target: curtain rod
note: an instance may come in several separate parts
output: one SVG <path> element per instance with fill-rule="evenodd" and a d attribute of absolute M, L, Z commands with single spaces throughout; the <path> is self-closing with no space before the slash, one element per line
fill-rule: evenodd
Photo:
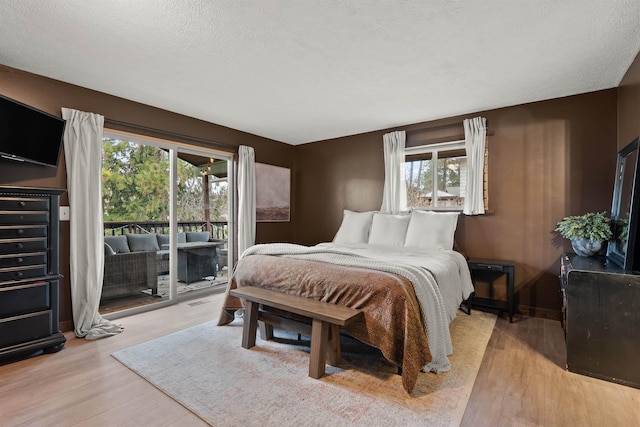
<path fill-rule="evenodd" d="M 126 132 L 163 139 L 170 141 L 180 142 L 197 145 L 200 144 L 205 146 L 205 148 L 210 148 L 232 153 L 238 153 L 238 147 L 231 145 L 207 139 L 172 132 L 143 126 L 106 118 L 105 116 L 105 127 Z"/>
<path fill-rule="evenodd" d="M 418 133 L 422 132 L 438 130 L 443 129 L 455 127 L 463 127 L 463 123 L 461 122 L 458 122 L 450 124 L 433 126 L 420 128 L 416 129 L 408 130 L 405 132 L 409 134 L 414 133 Z"/>
<path fill-rule="evenodd" d="M 465 134 L 463 133 L 464 134 L 460 134 L 450 135 L 445 137 L 426 140 L 429 141 L 440 141 L 444 138 L 448 141 L 449 139 L 454 140 L 465 139 Z M 435 128 L 422 128 L 422 129 L 411 131 L 406 131 L 407 134 L 413 134 L 418 133 L 425 132 L 429 130 L 433 130 Z M 491 130 L 487 129 L 486 135 L 489 136 L 493 136 L 494 134 L 495 133 Z"/>
<path fill-rule="evenodd" d="M 405 130 L 406 134 L 412 134 L 438 130 L 449 128 L 460 127 L 464 128 L 463 122 L 458 122 L 454 123 L 427 127 L 409 130 Z M 487 136 L 493 135 L 493 131 L 489 131 L 487 126 Z M 463 136 L 464 138 L 464 133 Z"/>

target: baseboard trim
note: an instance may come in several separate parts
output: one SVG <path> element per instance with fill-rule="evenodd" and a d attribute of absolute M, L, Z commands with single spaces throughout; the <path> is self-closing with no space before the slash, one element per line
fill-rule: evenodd
<path fill-rule="evenodd" d="M 72 320 L 69 320 L 65 321 L 59 322 L 59 330 L 64 333 L 65 332 L 73 331 L 74 329 L 73 322 Z"/>
<path fill-rule="evenodd" d="M 518 313 L 526 316 L 543 318 L 548 319 L 562 321 L 562 316 L 561 311 L 544 308 L 535 307 L 522 305 L 518 305 L 516 311 Z"/>

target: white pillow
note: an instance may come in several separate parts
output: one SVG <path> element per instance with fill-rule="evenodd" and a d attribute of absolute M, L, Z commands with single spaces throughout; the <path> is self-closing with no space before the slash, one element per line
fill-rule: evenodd
<path fill-rule="evenodd" d="M 341 225 L 333 240 L 334 243 L 344 244 L 359 243 L 367 243 L 370 229 L 374 212 L 373 211 L 363 212 L 353 212 L 348 210 L 344 210 L 343 220 Z"/>
<path fill-rule="evenodd" d="M 459 214 L 454 212 L 412 211 L 411 218 L 408 227 L 404 247 L 414 247 L 428 249 L 438 249 L 453 250 L 454 236 L 457 224 Z"/>
<path fill-rule="evenodd" d="M 411 215 L 398 215 L 374 213 L 368 243 L 372 244 L 390 246 L 404 246 L 407 229 Z"/>

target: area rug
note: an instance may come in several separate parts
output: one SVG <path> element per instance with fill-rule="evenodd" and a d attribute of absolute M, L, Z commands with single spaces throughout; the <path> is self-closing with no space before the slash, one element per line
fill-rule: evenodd
<path fill-rule="evenodd" d="M 226 326 L 218 326 L 212 321 L 113 353 L 116 359 L 187 408 L 212 426 L 396 426 L 458 426 L 461 421 L 485 350 L 496 320 L 496 315 L 475 311 L 469 316 L 460 313 L 451 325 L 454 353 L 450 358 L 452 369 L 442 374 L 420 373 L 416 387 L 411 396 L 404 390 L 396 367 L 385 360 L 378 351 L 346 336 L 342 336 L 342 365 L 338 368 L 327 365 L 326 375 L 318 380 L 308 377 L 309 349 L 303 336 L 301 341 L 288 332 L 276 330 L 276 341 L 257 340 L 256 346 L 251 349 L 241 348 L 242 320 L 238 319 Z"/>

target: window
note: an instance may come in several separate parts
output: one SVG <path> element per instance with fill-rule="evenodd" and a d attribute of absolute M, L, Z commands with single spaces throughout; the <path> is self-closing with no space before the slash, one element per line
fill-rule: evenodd
<path fill-rule="evenodd" d="M 407 189 L 407 204 L 409 208 L 424 209 L 430 209 L 463 210 L 467 173 L 467 160 L 464 141 L 449 142 L 419 146 L 405 149 L 405 174 Z"/>

